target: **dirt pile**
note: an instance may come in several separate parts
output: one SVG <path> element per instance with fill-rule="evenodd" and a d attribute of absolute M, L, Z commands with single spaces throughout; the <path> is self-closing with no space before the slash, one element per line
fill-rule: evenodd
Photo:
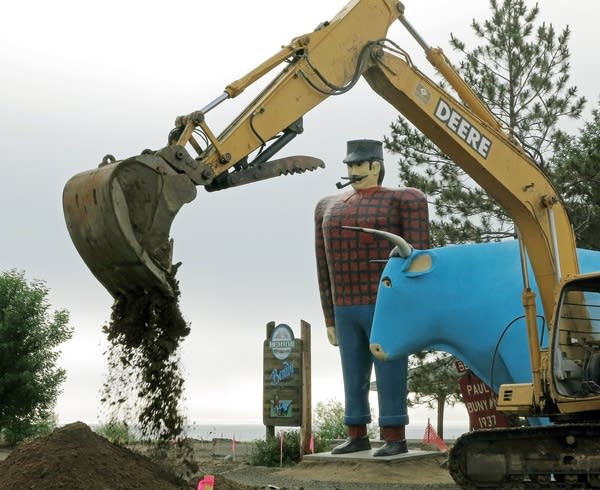
<path fill-rule="evenodd" d="M 51 489 L 92 489 L 96 490 L 137 489 L 175 490 L 189 487 L 181 480 L 145 457 L 112 443 L 95 433 L 86 425 L 79 421 L 56 430 L 48 436 L 36 439 L 19 447 L 10 454 L 6 460 L 0 462 L 0 490 Z"/>

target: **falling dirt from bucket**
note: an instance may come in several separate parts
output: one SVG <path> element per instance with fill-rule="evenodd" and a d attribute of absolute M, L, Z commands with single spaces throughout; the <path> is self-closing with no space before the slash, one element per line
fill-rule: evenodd
<path fill-rule="evenodd" d="M 158 292 L 141 291 L 137 294 L 130 294 L 117 297 L 113 305 L 110 322 L 104 327 L 110 345 L 107 353 L 109 374 L 103 389 L 103 402 L 108 405 L 109 413 L 124 413 L 124 416 L 115 418 L 129 420 L 132 415 L 137 419 L 143 437 L 148 438 L 170 439 L 181 434 L 184 420 L 180 407 L 183 390 L 183 378 L 180 372 L 178 350 L 181 340 L 191 331 L 180 313 L 178 302 L 179 292 L 177 281 L 171 276 L 170 283 L 176 297 L 167 297 Z"/>

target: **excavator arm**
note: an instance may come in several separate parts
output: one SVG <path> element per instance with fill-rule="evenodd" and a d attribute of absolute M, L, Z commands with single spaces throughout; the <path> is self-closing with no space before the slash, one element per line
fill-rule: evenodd
<path fill-rule="evenodd" d="M 227 85 L 223 93 L 200 110 L 176 118 L 175 128 L 169 135 L 167 147 L 120 161 L 108 156 L 98 168 L 77 175 L 67 182 L 63 194 L 63 206 L 68 229 L 75 246 L 92 272 L 114 298 L 150 294 L 175 296 L 174 279 L 176 268 L 172 263 L 172 242 L 169 238 L 170 225 L 181 206 L 196 198 L 195 186 L 203 185 L 207 191 L 221 190 L 285 174 L 294 174 L 322 167 L 324 163 L 316 158 L 300 156 L 272 160 L 273 156 L 303 130 L 302 116 L 330 96 L 343 93 L 351 88 L 364 70 L 373 41 L 384 38 L 390 25 L 398 16 L 398 4 L 393 0 L 352 0 L 330 21 L 322 24 L 312 33 L 294 38 L 291 43 L 242 78 Z M 207 113 L 229 98 L 234 97 L 282 63 L 286 66 L 219 136 L 215 136 L 207 122 Z"/>

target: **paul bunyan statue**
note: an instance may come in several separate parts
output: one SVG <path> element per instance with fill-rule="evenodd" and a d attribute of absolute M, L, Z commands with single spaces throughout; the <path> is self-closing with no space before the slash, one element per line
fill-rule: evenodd
<path fill-rule="evenodd" d="M 318 280 L 328 339 L 331 344 L 339 347 L 344 382 L 345 402 L 344 422 L 348 432 L 347 440 L 333 449 L 331 454 L 345 454 L 371 449 L 366 425 L 371 422 L 371 413 L 368 399 L 372 369 L 374 364 L 378 394 L 380 435 L 386 443 L 372 454 L 376 457 L 389 456 L 407 452 L 405 427 L 408 423 L 407 406 L 407 358 L 384 362 L 374 359 L 369 349 L 369 339 L 380 277 L 391 248 L 389 242 L 374 235 L 343 228 L 347 226 L 377 229 L 400 235 L 416 249 L 429 249 L 429 230 L 428 209 L 425 194 L 414 188 L 393 189 L 382 187 L 384 173 L 382 142 L 368 139 L 347 141 L 347 155 L 343 161 L 347 166 L 347 184 L 338 186 L 352 185 L 353 190 L 320 199 L 315 210 L 315 237 Z"/>

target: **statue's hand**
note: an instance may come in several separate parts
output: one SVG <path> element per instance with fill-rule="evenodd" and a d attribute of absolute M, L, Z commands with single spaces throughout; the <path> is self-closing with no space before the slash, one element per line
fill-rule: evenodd
<path fill-rule="evenodd" d="M 338 346 L 338 343 L 336 331 L 336 327 L 334 326 L 328 326 L 327 329 L 327 335 L 329 343 L 334 346 Z"/>

